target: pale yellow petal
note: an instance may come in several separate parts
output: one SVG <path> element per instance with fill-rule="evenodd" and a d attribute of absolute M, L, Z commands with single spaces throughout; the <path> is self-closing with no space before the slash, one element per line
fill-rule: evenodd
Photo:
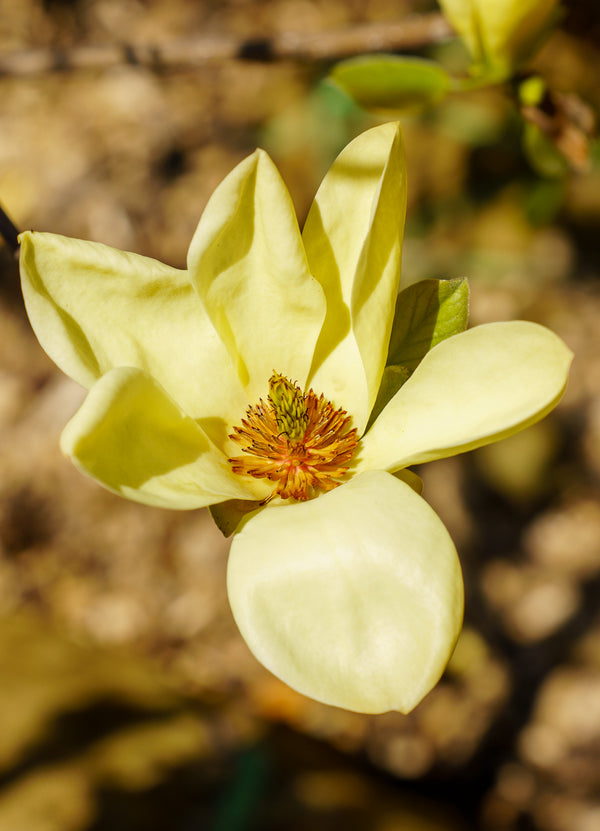
<path fill-rule="evenodd" d="M 28 232 L 21 235 L 21 269 L 23 292 L 30 321 L 43 348 L 63 371 L 88 388 L 107 371 L 118 366 L 131 366 L 149 372 L 191 416 L 203 420 L 213 438 L 223 440 L 233 422 L 243 411 L 248 402 L 226 351 L 188 279 L 187 272 L 172 268 L 154 260 L 99 244 L 46 233 Z"/>
<path fill-rule="evenodd" d="M 560 338 L 543 326 L 525 320 L 482 325 L 442 341 L 425 356 L 411 377 L 387 405 L 362 441 L 357 470 L 374 469 L 396 470 L 402 467 L 467 451 L 512 434 L 542 418 L 555 406 L 565 390 L 572 353 Z"/>
<path fill-rule="evenodd" d="M 319 339 L 309 382 L 314 388 L 351 413 L 359 433 L 363 430 L 376 397 L 386 358 L 400 274 L 400 263 L 406 199 L 405 159 L 401 132 L 398 124 L 386 123 L 361 134 L 343 150 L 325 177 L 307 217 L 303 237 L 311 270 L 324 289 L 327 300 L 327 316 Z"/>
<path fill-rule="evenodd" d="M 323 702 L 359 712 L 377 713 L 389 710 L 410 711 L 438 681 L 451 654 L 462 623 L 463 592 L 460 568 L 452 541 L 437 515 L 408 485 L 383 472 L 369 472 L 312 501 L 264 509 L 249 519 L 234 538 L 228 568 L 228 591 L 234 617 L 252 652 L 268 669 L 298 691 Z"/>
<path fill-rule="evenodd" d="M 93 386 L 80 409 L 66 426 L 61 439 L 61 447 L 79 469 L 109 489 L 127 498 L 147 504 L 176 509 L 192 509 L 231 499 L 261 498 L 266 495 L 259 482 L 234 475 L 225 457 L 193 419 L 182 410 L 149 375 L 134 368 L 121 367 L 110 371 Z"/>
<path fill-rule="evenodd" d="M 209 201 L 190 246 L 188 264 L 192 280 L 229 352 L 249 399 L 255 401 L 266 394 L 268 380 L 274 369 L 304 387 L 325 313 L 325 301 L 322 289 L 310 274 L 290 196 L 275 166 L 264 151 L 257 151 L 233 170 L 219 186 Z"/>

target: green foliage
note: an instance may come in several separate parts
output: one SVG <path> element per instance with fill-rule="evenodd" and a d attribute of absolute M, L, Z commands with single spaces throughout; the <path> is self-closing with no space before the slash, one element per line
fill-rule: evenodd
<path fill-rule="evenodd" d="M 522 143 L 524 153 L 532 167 L 541 177 L 550 178 L 562 178 L 568 173 L 569 167 L 565 157 L 544 133 L 537 124 L 525 121 L 524 125 Z M 540 76 L 532 75 L 519 84 L 517 92 L 519 100 L 522 106 L 528 108 L 541 108 L 548 91 L 545 81 Z"/>
<path fill-rule="evenodd" d="M 441 8 L 457 35 L 455 42 L 462 43 L 469 57 L 466 66 L 451 67 L 438 51 L 439 62 L 419 57 L 390 54 L 363 55 L 342 61 L 332 68 L 328 78 L 331 88 L 343 91 L 359 107 L 376 116 L 394 118 L 401 112 L 437 106 L 452 92 L 452 100 L 467 98 L 469 94 L 485 88 L 500 87 L 507 91 L 525 121 L 523 151 L 533 169 L 542 177 L 563 177 L 571 170 L 581 172 L 589 170 L 589 138 L 594 135 L 594 115 L 578 96 L 553 93 L 540 75 L 522 76 L 520 71 L 534 56 L 562 16 L 557 0 L 445 0 L 439 0 Z"/>
<path fill-rule="evenodd" d="M 229 537 L 235 532 L 243 518 L 248 514 L 261 506 L 261 501 L 241 500 L 228 500 L 208 507 L 214 522 L 225 537 Z"/>
<path fill-rule="evenodd" d="M 385 367 L 375 404 L 371 413 L 367 430 L 370 428 L 385 407 L 411 375 L 410 369 L 402 366 L 391 365 Z"/>
<path fill-rule="evenodd" d="M 468 282 L 464 277 L 450 280 L 427 279 L 414 284 L 401 291 L 397 299 L 388 355 L 387 365 L 403 365 L 411 374 L 428 351 L 441 341 L 466 329 L 468 321 L 468 311 L 469 293 Z"/>
<path fill-rule="evenodd" d="M 371 424 L 390 400 L 411 375 L 427 352 L 441 341 L 466 329 L 468 322 L 469 290 L 468 281 L 464 278 L 447 280 L 426 279 L 411 285 L 399 293 L 396 303 L 394 318 L 388 353 L 387 365 L 384 371 L 376 402 L 371 417 Z"/>
<path fill-rule="evenodd" d="M 522 142 L 524 152 L 530 164 L 538 175 L 548 178 L 562 178 L 569 172 L 569 166 L 565 157 L 537 125 L 525 122 Z"/>
<path fill-rule="evenodd" d="M 355 58 L 340 62 L 333 69 L 329 78 L 348 94 L 358 104 L 371 112 L 385 114 L 420 106 L 435 104 L 444 98 L 450 88 L 450 78 L 444 68 L 437 63 L 424 59 L 390 55 L 374 55 Z"/>

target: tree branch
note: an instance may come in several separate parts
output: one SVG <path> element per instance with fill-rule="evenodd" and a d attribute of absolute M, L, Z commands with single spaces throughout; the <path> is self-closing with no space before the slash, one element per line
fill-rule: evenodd
<path fill-rule="evenodd" d="M 16 253 L 19 248 L 18 236 L 19 232 L 17 228 L 0 205 L 0 235 L 4 240 L 6 244 L 12 253 Z"/>
<path fill-rule="evenodd" d="M 231 35 L 214 35 L 175 40 L 157 44 L 105 44 L 77 46 L 68 49 L 46 48 L 32 48 L 0 53 L 0 76 L 33 76 L 55 71 L 95 69 L 102 69 L 124 64 L 136 65 L 155 70 L 172 70 L 189 69 L 224 60 L 293 61 L 302 63 L 325 62 L 363 53 L 382 51 L 390 52 L 418 48 L 445 40 L 452 35 L 452 29 L 442 15 L 433 13 L 382 23 L 370 23 L 337 30 L 309 33 L 283 33 L 264 38 L 242 40 Z"/>

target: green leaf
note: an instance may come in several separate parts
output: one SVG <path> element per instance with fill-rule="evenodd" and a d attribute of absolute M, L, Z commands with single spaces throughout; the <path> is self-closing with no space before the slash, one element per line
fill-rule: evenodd
<path fill-rule="evenodd" d="M 236 530 L 244 516 L 250 512 L 254 511 L 261 507 L 262 502 L 251 500 L 233 499 L 217 503 L 208 507 L 215 523 L 223 535 L 227 537 L 231 536 Z"/>
<path fill-rule="evenodd" d="M 389 402 L 409 378 L 427 352 L 441 341 L 466 329 L 468 320 L 469 287 L 465 277 L 448 280 L 426 279 L 409 286 L 398 294 L 388 353 L 387 364 L 383 373 L 377 397 L 371 412 L 367 426 L 368 430 Z"/>
<path fill-rule="evenodd" d="M 518 95 L 520 103 L 525 106 L 532 107 L 538 107 L 541 103 L 547 91 L 547 86 L 545 81 L 540 75 L 530 75 L 518 85 Z"/>
<path fill-rule="evenodd" d="M 376 56 L 362 56 L 343 61 L 334 66 L 329 76 L 332 81 L 346 92 L 359 105 L 372 112 L 386 114 L 413 107 L 435 104 L 444 98 L 450 87 L 450 78 L 444 69 L 437 63 L 423 59 L 390 55 L 378 55 Z"/>
<path fill-rule="evenodd" d="M 524 152 L 531 166 L 538 175 L 550 179 L 562 179 L 569 173 L 569 166 L 566 159 L 552 142 L 537 125 L 525 121 L 522 142 Z"/>
<path fill-rule="evenodd" d="M 407 367 L 400 365 L 391 365 L 385 367 L 382 377 L 376 400 L 370 415 L 366 430 L 368 431 L 376 419 L 385 407 L 411 375 L 411 371 Z"/>
<path fill-rule="evenodd" d="M 425 355 L 439 342 L 467 329 L 469 296 L 468 281 L 464 278 L 448 280 L 426 279 L 409 286 L 398 295 L 387 360 L 388 366 L 401 365 L 412 373 Z"/>

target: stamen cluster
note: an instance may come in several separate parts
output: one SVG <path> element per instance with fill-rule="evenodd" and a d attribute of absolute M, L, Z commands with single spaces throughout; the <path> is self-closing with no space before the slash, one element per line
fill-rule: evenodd
<path fill-rule="evenodd" d="M 269 499 L 276 495 L 284 499 L 291 498 L 303 501 L 316 496 L 319 491 L 329 491 L 338 486 L 346 473 L 357 444 L 357 430 L 349 427 L 351 420 L 344 409 L 338 409 L 322 395 L 318 396 L 310 389 L 306 394 L 294 383 L 274 372 L 269 382 L 269 394 L 265 403 L 261 398 L 257 404 L 249 406 L 240 427 L 235 426 L 230 438 L 239 444 L 246 455 L 229 458 L 234 473 L 267 479 L 277 483 Z"/>

